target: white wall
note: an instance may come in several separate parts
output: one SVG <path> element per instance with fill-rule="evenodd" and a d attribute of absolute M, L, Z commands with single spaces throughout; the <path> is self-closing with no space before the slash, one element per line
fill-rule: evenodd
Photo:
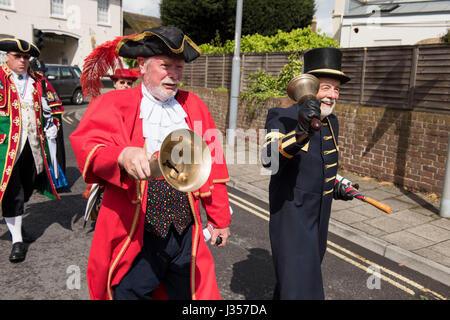
<path fill-rule="evenodd" d="M 422 40 L 432 38 L 437 38 L 447 33 L 447 29 L 450 28 L 450 14 L 430 14 L 428 15 L 400 16 L 392 17 L 386 17 L 356 18 L 344 18 L 341 31 L 340 45 L 343 47 L 360 47 L 384 45 L 413 45 Z M 354 32 L 357 28 L 358 32 Z"/>
<path fill-rule="evenodd" d="M 67 54 L 72 61 L 68 61 L 69 64 L 82 66 L 84 58 L 93 50 L 93 44 L 98 45 L 106 41 L 112 40 L 114 37 L 122 35 L 121 20 L 121 0 L 109 0 L 109 23 L 104 25 L 97 23 L 97 0 L 64 0 L 65 14 L 63 17 L 52 17 L 50 13 L 50 0 L 13 0 L 13 9 L 4 9 L 0 8 L 0 35 L 12 35 L 17 38 L 32 42 L 32 27 L 40 29 L 46 32 L 69 36 L 79 41 L 68 41 Z M 43 54 L 47 50 L 44 47 Z"/>

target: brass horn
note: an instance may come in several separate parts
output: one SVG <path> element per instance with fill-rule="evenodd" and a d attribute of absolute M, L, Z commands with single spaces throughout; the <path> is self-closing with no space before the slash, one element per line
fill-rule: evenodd
<path fill-rule="evenodd" d="M 318 78 L 310 74 L 302 74 L 297 76 L 290 80 L 287 87 L 287 93 L 290 98 L 295 101 L 300 105 L 308 100 L 315 99 L 320 86 L 320 82 Z M 320 129 L 322 125 L 320 120 L 314 117 L 311 121 L 311 125 L 312 129 L 316 130 Z"/>
<path fill-rule="evenodd" d="M 189 129 L 178 129 L 171 132 L 163 141 L 159 151 L 153 154 L 150 161 L 151 177 L 162 177 L 174 188 L 183 192 L 191 192 L 196 190 L 205 184 L 210 174 L 212 162 L 211 154 L 207 145 L 200 135 Z"/>

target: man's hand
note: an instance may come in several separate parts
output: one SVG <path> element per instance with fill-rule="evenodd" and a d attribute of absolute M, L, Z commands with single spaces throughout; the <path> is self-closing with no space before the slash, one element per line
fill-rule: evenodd
<path fill-rule="evenodd" d="M 230 235 L 230 231 L 229 227 L 223 228 L 224 229 L 213 228 L 209 223 L 207 227 L 211 235 L 211 245 L 215 245 L 218 237 L 220 236 L 222 240 L 220 244 L 216 245 L 219 247 L 224 247 L 226 244 L 227 240 Z"/>
<path fill-rule="evenodd" d="M 318 100 L 306 100 L 300 107 L 298 115 L 298 119 L 297 134 L 304 133 L 310 135 L 315 131 L 311 127 L 311 120 L 314 118 L 320 119 L 321 110 L 320 109 L 321 102 Z"/>
<path fill-rule="evenodd" d="M 118 163 L 120 168 L 125 170 L 130 177 L 136 180 L 148 180 L 151 176 L 151 172 L 149 162 L 151 158 L 151 155 L 141 148 L 135 147 L 127 147 L 123 149 L 118 158 Z"/>
<path fill-rule="evenodd" d="M 343 201 L 353 200 L 353 196 L 349 193 L 346 190 L 346 185 L 339 181 L 335 184 L 333 194 L 333 198 L 336 200 L 345 200 Z M 352 187 L 358 190 L 359 189 L 359 185 L 357 184 L 353 185 L 352 186 Z"/>

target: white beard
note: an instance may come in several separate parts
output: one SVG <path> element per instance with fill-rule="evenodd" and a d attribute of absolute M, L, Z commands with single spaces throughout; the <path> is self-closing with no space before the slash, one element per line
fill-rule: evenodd
<path fill-rule="evenodd" d="M 325 98 L 321 100 L 323 101 L 321 102 L 328 102 L 326 103 L 332 102 L 332 105 L 330 106 L 328 105 L 325 109 L 324 111 L 321 107 L 321 118 L 324 118 L 328 116 L 333 113 L 333 111 L 336 105 L 336 100 L 332 100 Z"/>
<path fill-rule="evenodd" d="M 176 95 L 177 91 L 177 90 L 173 92 L 168 92 L 164 91 L 161 85 L 157 86 L 152 86 L 149 82 L 147 88 L 152 95 L 158 100 L 164 102 L 168 100 L 170 98 Z"/>

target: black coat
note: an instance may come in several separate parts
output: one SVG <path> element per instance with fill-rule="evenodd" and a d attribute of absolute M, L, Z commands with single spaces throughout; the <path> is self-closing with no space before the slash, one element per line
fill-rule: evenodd
<path fill-rule="evenodd" d="M 266 121 L 266 143 L 262 151 L 262 161 L 264 166 L 272 170 L 272 174 L 269 187 L 270 217 L 270 237 L 277 281 L 277 285 L 274 298 L 289 299 L 324 299 L 321 271 L 320 267 L 326 248 L 327 236 L 334 186 L 338 165 L 338 120 L 333 114 L 322 120 L 323 127 L 300 145 L 295 141 L 295 135 L 299 106 L 295 104 L 288 108 L 274 108 L 269 110 Z"/>

